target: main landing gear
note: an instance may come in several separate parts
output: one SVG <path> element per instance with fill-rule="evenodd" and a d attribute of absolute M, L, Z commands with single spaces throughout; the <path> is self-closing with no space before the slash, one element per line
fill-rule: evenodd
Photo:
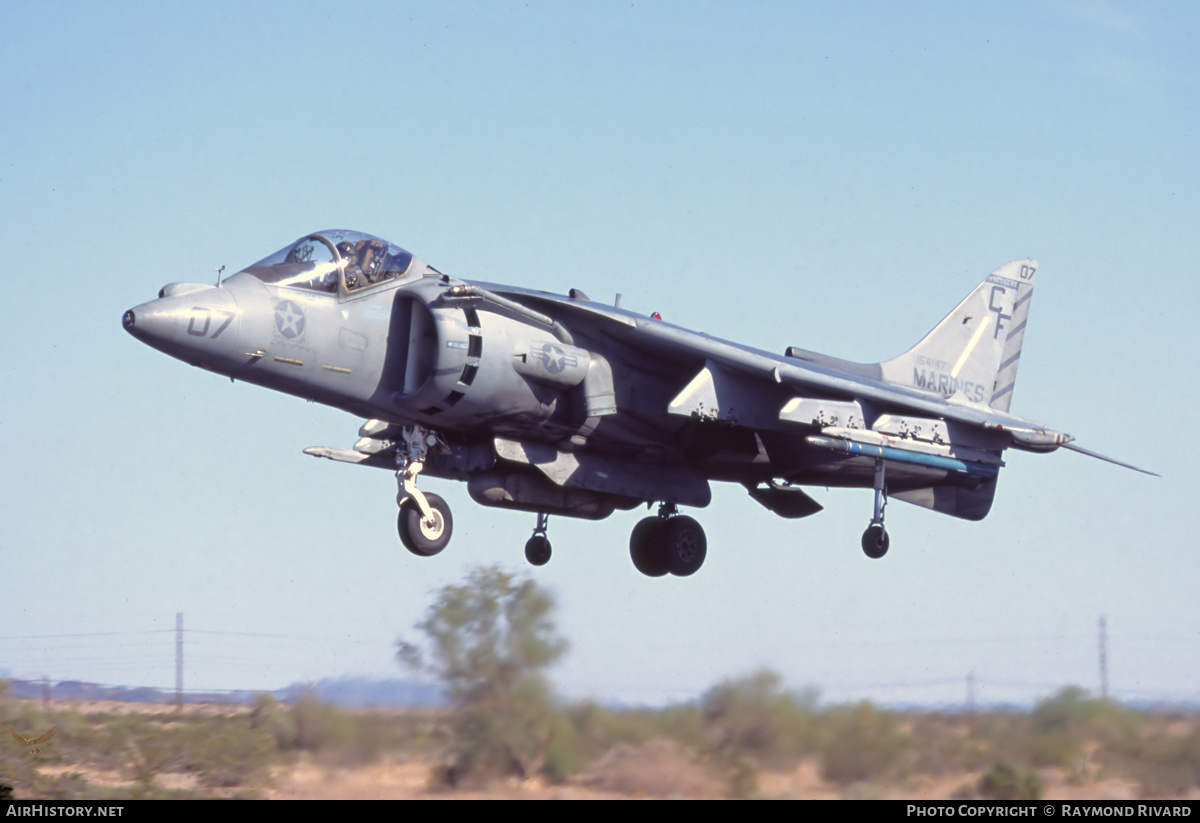
<path fill-rule="evenodd" d="M 678 515 L 674 504 L 661 504 L 658 515 L 645 518 L 636 525 L 630 537 L 630 554 L 635 567 L 646 576 L 659 577 L 669 573 L 678 576 L 689 576 L 699 570 L 706 557 L 707 544 L 705 532 L 699 523 L 691 517 Z"/>
<path fill-rule="evenodd" d="M 402 432 L 403 442 L 397 449 L 396 460 L 399 468 L 396 473 L 399 488 L 397 500 L 400 509 L 397 526 L 401 541 L 410 552 L 425 557 L 436 555 L 444 549 L 451 538 L 453 522 L 448 504 L 439 495 L 422 493 L 416 486 L 416 477 L 423 468 L 429 447 L 438 443 L 436 435 L 422 426 L 404 427 Z"/>
<path fill-rule="evenodd" d="M 868 527 L 863 533 L 861 544 L 864 552 L 869 558 L 876 559 L 882 558 L 888 551 L 891 542 L 884 526 L 884 512 L 886 505 L 886 493 L 884 459 L 877 459 L 875 463 L 874 485 L 874 506 L 872 519 Z"/>

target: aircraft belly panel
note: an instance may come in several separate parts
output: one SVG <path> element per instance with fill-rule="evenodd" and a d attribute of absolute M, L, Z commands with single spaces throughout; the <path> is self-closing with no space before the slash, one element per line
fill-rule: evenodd
<path fill-rule="evenodd" d="M 500 468 L 470 475 L 468 482 L 468 494 L 481 505 L 594 520 L 606 518 L 617 508 L 627 509 L 636 506 L 639 501 L 608 494 L 558 486 L 537 472 L 504 472 Z"/>
<path fill-rule="evenodd" d="M 561 451 L 552 444 L 497 438 L 495 444 L 497 454 L 503 460 L 535 467 L 558 486 L 577 488 L 640 499 L 703 507 L 711 501 L 711 490 L 707 481 L 701 473 L 685 465 L 661 465 L 645 464 L 588 452 L 577 453 Z"/>

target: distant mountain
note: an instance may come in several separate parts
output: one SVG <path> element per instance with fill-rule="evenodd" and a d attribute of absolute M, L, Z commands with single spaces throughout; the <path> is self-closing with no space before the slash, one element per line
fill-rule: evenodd
<path fill-rule="evenodd" d="M 282 690 L 285 700 L 291 701 L 296 699 L 306 690 L 313 692 L 323 701 L 340 707 L 353 708 L 376 706 L 404 706 L 413 707 L 446 705 L 447 700 L 441 688 L 432 684 L 409 680 L 393 679 L 378 680 L 360 676 L 343 676 L 338 678 L 325 678 L 314 683 L 304 684 L 294 683 Z"/>
<path fill-rule="evenodd" d="M 315 695 L 321 702 L 344 708 L 389 707 L 434 707 L 447 705 L 448 701 L 442 689 L 436 685 L 418 681 L 398 679 L 375 679 L 363 676 L 343 676 L 305 683 L 294 683 L 282 688 L 267 692 L 280 701 L 293 702 L 307 693 Z M 50 698 L 58 700 L 104 700 L 125 702 L 174 703 L 175 690 L 146 687 L 117 686 L 77 681 L 50 682 L 44 686 L 43 681 L 11 679 L 10 695 L 15 698 L 41 700 L 48 684 Z M 1200 713 L 1200 701 L 1183 699 L 1176 700 L 1118 699 L 1118 703 L 1126 709 L 1154 713 L 1171 712 Z M 260 690 L 228 690 L 204 692 L 185 692 L 182 699 L 187 703 L 248 703 L 264 692 Z M 961 714 L 971 710 L 964 705 L 900 702 L 876 704 L 881 708 L 899 712 Z M 1033 703 L 995 703 L 979 703 L 974 710 L 980 713 L 1024 713 L 1033 709 Z M 610 709 L 662 708 L 634 702 L 606 701 L 602 704 Z"/>
<path fill-rule="evenodd" d="M 30 699 L 41 699 L 46 696 L 58 700 L 104 700 L 126 702 L 170 703 L 175 701 L 175 691 L 147 687 L 116 686 L 77 681 L 66 681 L 50 682 L 22 680 L 10 680 L 12 697 Z M 185 703 L 234 703 L 252 699 L 254 692 L 193 692 L 182 695 Z"/>
<path fill-rule="evenodd" d="M 375 706 L 405 706 L 412 707 L 444 705 L 446 701 L 442 690 L 434 685 L 416 681 L 392 679 L 380 680 L 363 677 L 344 676 L 337 678 L 326 678 L 314 683 L 295 683 L 268 693 L 281 701 L 290 702 L 298 699 L 307 692 L 314 694 L 320 701 L 341 707 L 352 708 Z M 58 700 L 105 700 L 125 702 L 172 703 L 175 699 L 175 691 L 146 687 L 115 686 L 77 681 L 49 682 L 11 679 L 11 696 L 23 699 L 41 699 L 46 696 Z M 184 703 L 230 703 L 251 702 L 260 691 L 246 690 L 184 692 Z"/>

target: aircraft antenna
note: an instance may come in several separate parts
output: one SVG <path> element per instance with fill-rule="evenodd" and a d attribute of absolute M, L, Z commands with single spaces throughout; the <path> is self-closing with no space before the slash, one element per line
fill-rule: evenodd
<path fill-rule="evenodd" d="M 223 263 L 219 268 L 215 269 L 218 275 L 216 287 L 220 287 L 222 283 L 222 274 L 225 269 L 225 265 Z"/>

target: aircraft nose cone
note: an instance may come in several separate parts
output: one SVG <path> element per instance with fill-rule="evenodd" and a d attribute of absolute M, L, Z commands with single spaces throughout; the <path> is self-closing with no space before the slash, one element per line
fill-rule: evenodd
<path fill-rule="evenodd" d="M 239 327 L 236 302 L 228 290 L 206 287 L 205 291 L 160 297 L 127 310 L 122 317 L 122 326 L 132 336 L 152 347 L 195 364 L 213 363 L 225 356 L 235 344 Z"/>
<path fill-rule="evenodd" d="M 153 346 L 156 342 L 168 342 L 175 337 L 177 322 L 178 308 L 161 305 L 163 301 L 157 300 L 128 309 L 122 316 L 122 327 L 136 338 Z"/>

